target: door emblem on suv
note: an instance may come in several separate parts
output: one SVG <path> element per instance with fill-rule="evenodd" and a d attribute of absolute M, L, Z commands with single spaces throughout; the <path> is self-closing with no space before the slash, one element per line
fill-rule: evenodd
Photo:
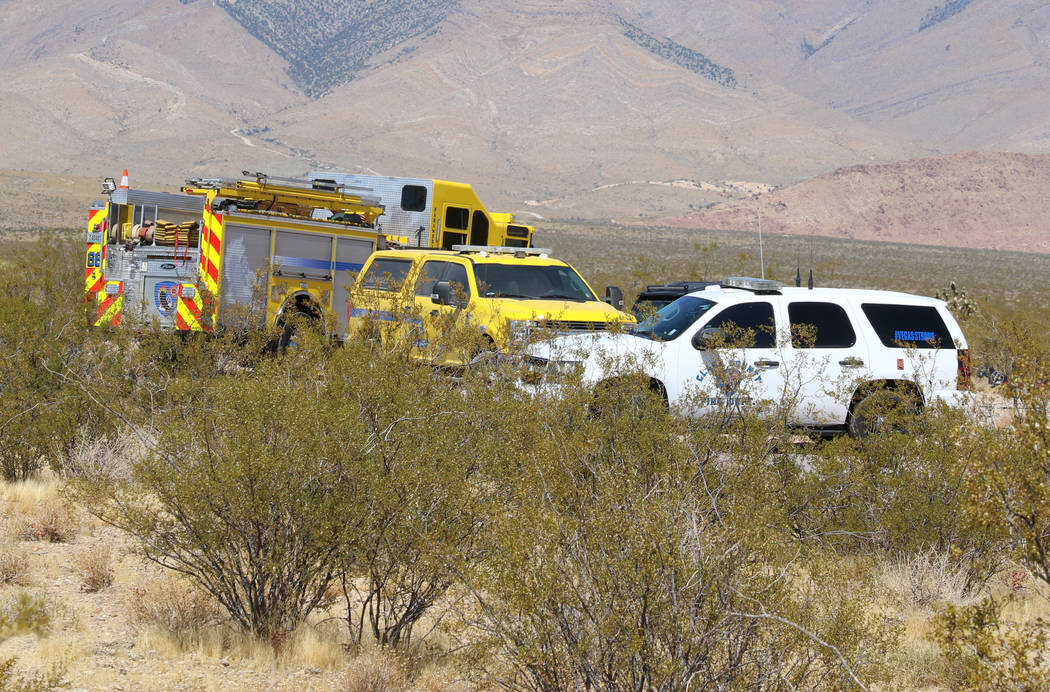
<path fill-rule="evenodd" d="M 713 377 L 715 386 L 723 393 L 730 394 L 737 391 L 746 382 L 762 382 L 762 373 L 753 366 L 739 360 L 735 360 L 727 364 L 715 366 L 699 372 L 695 378 L 697 382 L 703 382 L 709 377 Z"/>

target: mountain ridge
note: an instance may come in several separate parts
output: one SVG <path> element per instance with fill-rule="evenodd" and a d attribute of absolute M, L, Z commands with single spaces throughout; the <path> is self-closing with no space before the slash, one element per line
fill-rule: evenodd
<path fill-rule="evenodd" d="M 129 165 L 143 179 L 178 181 L 191 175 L 230 175 L 246 168 L 291 176 L 323 168 L 469 180 L 492 208 L 528 211 L 541 217 L 610 218 L 676 218 L 727 198 L 721 181 L 743 181 L 758 189 L 792 184 L 854 165 L 880 165 L 973 151 L 1050 154 L 1050 7 L 1034 0 L 882 0 L 686 2 L 679 0 L 525 0 L 509 4 L 470 0 L 335 0 L 309 6 L 287 0 L 89 0 L 79 2 L 0 3 L 0 54 L 7 77 L 0 86 L 0 123 L 8 133 L 3 150 L 6 167 L 102 177 Z M 967 172 L 945 165 L 939 174 L 961 181 Z"/>
<path fill-rule="evenodd" d="M 890 164 L 849 166 L 750 199 L 724 203 L 681 217 L 664 219 L 666 224 L 677 227 L 756 231 L 760 215 L 763 232 L 797 235 L 824 235 L 848 239 L 1050 253 L 1050 236 L 1043 192 L 1050 187 L 1050 155 L 1031 155 L 1012 153 L 959 153 L 943 157 L 898 162 Z"/>

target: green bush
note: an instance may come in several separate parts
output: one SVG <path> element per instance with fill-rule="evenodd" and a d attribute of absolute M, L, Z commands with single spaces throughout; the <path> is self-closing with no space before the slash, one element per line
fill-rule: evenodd
<path fill-rule="evenodd" d="M 126 476 L 84 473 L 76 484 L 75 496 L 100 518 L 133 534 L 147 558 L 191 577 L 218 600 L 236 623 L 255 635 L 279 643 L 327 598 L 333 583 L 342 581 L 351 610 L 346 622 L 359 642 L 366 617 L 370 633 L 382 644 L 396 646 L 411 641 L 412 627 L 453 583 L 449 565 L 468 546 L 481 523 L 473 508 L 476 455 L 489 431 L 475 425 L 471 406 L 450 378 L 358 339 L 335 350 L 316 335 L 302 334 L 297 348 L 274 358 L 249 356 L 262 342 L 238 346 L 219 339 L 190 340 L 178 345 L 176 363 L 156 367 L 141 375 L 130 399 L 151 404 L 132 426 L 148 443 L 148 453 L 131 463 Z M 166 353 L 171 343 L 169 334 L 144 334 L 140 353 Z M 228 368 L 216 364 L 251 360 L 251 366 Z"/>
<path fill-rule="evenodd" d="M 483 680 L 508 689 L 683 689 L 699 685 L 777 687 L 809 686 L 844 687 L 881 678 L 878 652 L 893 632 L 864 613 L 862 591 L 831 577 L 810 590 L 796 563 L 797 545 L 775 489 L 780 485 L 776 447 L 769 442 L 785 433 L 779 426 L 748 417 L 719 425 L 689 423 L 663 413 L 661 401 L 652 412 L 604 410 L 600 419 L 588 415 L 583 392 L 574 397 L 535 401 L 527 410 L 532 431 L 494 483 L 504 488 L 504 508 L 486 533 L 485 567 L 468 584 L 478 600 L 471 629 L 473 662 Z"/>
<path fill-rule="evenodd" d="M 413 362 L 405 343 L 377 343 L 366 329 L 339 348 L 310 331 L 283 355 L 266 352 L 273 334 L 228 331 L 209 336 L 140 329 L 88 329 L 82 313 L 82 242 L 15 244 L 0 283 L 0 469 L 9 480 L 30 477 L 47 464 L 74 478 L 73 496 L 100 517 L 131 533 L 145 557 L 190 577 L 243 629 L 277 644 L 342 588 L 348 637 L 407 650 L 438 625 L 459 644 L 471 676 L 483 685 L 513 689 L 743 687 L 837 688 L 885 683 L 898 631 L 880 612 L 871 574 L 856 566 L 944 555 L 975 594 L 997 565 L 1003 545 L 1049 584 L 1046 413 L 1050 378 L 1041 330 L 986 308 L 967 326 L 981 335 L 971 343 L 1010 362 L 1009 395 L 1021 414 L 1013 428 L 986 429 L 950 411 L 928 410 L 915 427 L 884 431 L 865 439 L 805 444 L 783 424 L 786 406 L 728 408 L 692 422 L 668 413 L 659 391 L 631 378 L 595 393 L 578 386 L 568 372 L 559 398 L 528 394 L 515 385 L 515 364 L 491 357 L 475 368 L 437 369 Z M 1001 671 L 1043 666 L 1011 638 L 988 639 L 989 623 L 1005 623 L 1000 610 L 958 609 L 937 630 L 961 685 L 1020 679 L 981 673 L 961 651 L 988 651 Z M 712 246 L 678 263 L 680 279 L 733 260 L 737 245 Z M 452 333 L 440 348 L 475 354 L 478 334 Z M 628 278 L 639 286 L 649 281 L 653 261 Z M 1041 624 L 1015 628 L 1020 636 L 1041 636 Z"/>
<path fill-rule="evenodd" d="M 1001 528 L 978 522 L 962 508 L 970 497 L 967 489 L 968 467 L 974 457 L 984 453 L 979 434 L 966 431 L 973 426 L 965 414 L 936 407 L 923 413 L 918 425 L 906 431 L 889 430 L 860 441 L 843 437 L 820 444 L 806 458 L 808 468 L 799 472 L 786 487 L 792 523 L 801 538 L 839 551 L 877 553 L 895 560 L 929 551 L 951 554 L 967 570 L 966 590 L 977 590 L 1001 565 L 1004 533 Z"/>
<path fill-rule="evenodd" d="M 96 434 L 104 425 L 103 415 L 85 399 L 81 391 L 84 381 L 68 377 L 90 363 L 89 352 L 98 345 L 99 335 L 86 327 L 83 309 L 83 273 L 72 271 L 83 264 L 83 245 L 75 243 L 69 237 L 61 236 L 54 242 L 9 243 L 6 247 L 4 269 L 0 274 L 0 377 L 0 474 L 7 480 L 28 479 L 48 463 L 59 466 L 82 436 Z"/>

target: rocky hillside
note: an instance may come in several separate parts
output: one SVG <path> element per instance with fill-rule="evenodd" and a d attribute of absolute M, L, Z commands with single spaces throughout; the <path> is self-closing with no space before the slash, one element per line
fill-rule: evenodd
<path fill-rule="evenodd" d="M 1050 189 L 1050 155 L 968 153 L 882 165 L 861 165 L 848 167 L 744 201 L 720 204 L 688 216 L 668 220 L 668 224 L 682 227 L 756 231 L 760 213 L 763 233 L 798 234 L 935 245 L 1050 253 L 1050 215 L 1047 211 L 1046 190 Z"/>
<path fill-rule="evenodd" d="M 458 4 L 457 0 L 366 0 L 305 3 L 295 0 L 216 0 L 218 4 L 247 31 L 289 62 L 288 73 L 308 96 L 317 98 L 334 87 L 348 82 L 365 70 L 380 66 L 372 64 L 374 57 L 409 40 L 432 31 Z"/>

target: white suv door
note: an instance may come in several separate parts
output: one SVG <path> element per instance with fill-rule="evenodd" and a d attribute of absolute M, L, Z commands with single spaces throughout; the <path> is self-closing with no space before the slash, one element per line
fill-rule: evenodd
<path fill-rule="evenodd" d="M 852 308 L 847 304 L 816 298 L 784 299 L 783 304 L 790 335 L 784 348 L 784 376 L 788 392 L 794 393 L 792 423 L 810 426 L 837 426 L 845 424 L 852 395 L 860 382 L 870 379 L 870 355 L 867 342 L 852 318 Z"/>
<path fill-rule="evenodd" d="M 753 300 L 732 303 L 711 311 L 679 339 L 674 341 L 676 353 L 668 353 L 666 386 L 669 400 L 693 415 L 702 415 L 722 410 L 738 410 L 752 407 L 763 401 L 779 402 L 783 384 L 781 356 L 777 346 L 776 313 L 773 301 L 759 297 Z"/>

